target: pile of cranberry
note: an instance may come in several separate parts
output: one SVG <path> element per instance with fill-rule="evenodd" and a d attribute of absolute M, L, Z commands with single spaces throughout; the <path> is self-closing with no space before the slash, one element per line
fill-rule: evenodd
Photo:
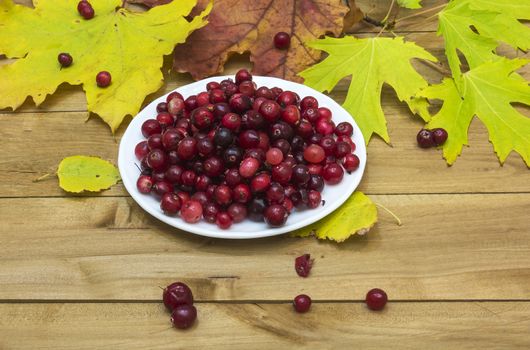
<path fill-rule="evenodd" d="M 282 226 L 293 209 L 315 208 L 321 205 L 321 192 L 326 184 L 338 184 L 343 178 L 345 172 L 355 171 L 359 165 L 359 158 L 354 154 L 355 146 L 352 140 L 353 127 L 349 122 L 334 123 L 330 109 L 320 106 L 314 97 L 308 96 L 302 99 L 294 92 L 277 88 L 257 87 L 248 71 L 243 69 L 237 72 L 235 78 L 206 84 L 206 91 L 185 98 L 178 92 L 170 93 L 165 102 L 158 104 L 156 118 L 145 121 L 140 129 L 146 139 L 135 146 L 135 155 L 141 162 L 141 174 L 136 184 L 140 193 L 153 193 L 159 197 L 162 211 L 169 215 L 180 213 L 181 218 L 190 224 L 203 219 L 224 229 L 247 218 L 256 221 L 265 221 L 271 226 Z"/>

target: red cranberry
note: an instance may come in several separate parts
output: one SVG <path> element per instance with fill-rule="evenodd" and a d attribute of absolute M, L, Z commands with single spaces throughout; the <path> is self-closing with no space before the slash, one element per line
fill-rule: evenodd
<path fill-rule="evenodd" d="M 276 165 L 280 164 L 283 160 L 283 155 L 282 151 L 278 148 L 272 147 L 266 153 L 266 162 L 272 165 Z"/>
<path fill-rule="evenodd" d="M 136 156 L 138 160 L 142 160 L 149 152 L 147 141 L 140 141 L 135 147 L 135 156 Z"/>
<path fill-rule="evenodd" d="M 105 71 L 102 71 L 98 73 L 96 77 L 96 82 L 98 87 L 103 88 L 108 87 L 111 83 L 111 75 L 109 72 Z"/>
<path fill-rule="evenodd" d="M 180 115 L 184 112 L 185 108 L 185 104 L 183 100 L 181 98 L 175 97 L 174 96 L 167 104 L 167 109 L 170 114 L 175 116 Z"/>
<path fill-rule="evenodd" d="M 259 169 L 260 163 L 258 160 L 252 157 L 248 157 L 243 160 L 240 165 L 239 170 L 239 172 L 243 178 L 251 178 L 257 171 Z"/>
<path fill-rule="evenodd" d="M 214 196 L 214 197 L 217 203 L 223 206 L 228 205 L 232 202 L 232 190 L 226 185 L 220 185 L 215 189 Z"/>
<path fill-rule="evenodd" d="M 138 178 L 137 183 L 137 189 L 142 193 L 147 194 L 145 193 L 150 193 L 153 186 L 153 181 L 151 177 L 146 175 L 143 175 Z"/>
<path fill-rule="evenodd" d="M 254 96 L 256 87 L 254 82 L 250 81 L 243 81 L 238 87 L 239 92 L 245 95 L 250 97 Z"/>
<path fill-rule="evenodd" d="M 211 91 L 215 89 L 220 89 L 221 87 L 221 86 L 218 82 L 212 81 L 208 83 L 207 83 L 206 87 L 207 91 Z"/>
<path fill-rule="evenodd" d="M 156 109 L 157 113 L 167 112 L 167 103 L 165 102 L 160 102 L 159 104 L 158 102 Z"/>
<path fill-rule="evenodd" d="M 221 175 L 224 170 L 223 162 L 222 161 L 219 157 L 214 156 L 207 158 L 204 162 L 203 167 L 204 165 L 204 173 L 209 176 L 213 178 L 217 177 L 217 176 Z"/>
<path fill-rule="evenodd" d="M 181 202 L 179 197 L 174 193 L 166 193 L 162 196 L 161 200 L 161 204 L 160 205 L 165 214 L 169 214 L 170 215 L 175 214 L 180 210 L 181 206 Z"/>
<path fill-rule="evenodd" d="M 258 147 L 259 143 L 260 143 L 259 134 L 256 130 L 245 130 L 239 134 L 238 141 L 239 146 L 240 146 L 245 149 L 255 148 Z"/>
<path fill-rule="evenodd" d="M 156 170 L 162 170 L 166 168 L 168 164 L 168 162 L 167 155 L 162 150 L 158 149 L 152 149 L 154 150 L 150 151 L 146 158 L 147 163 L 151 169 Z"/>
<path fill-rule="evenodd" d="M 297 125 L 300 121 L 301 117 L 299 109 L 294 105 L 288 105 L 281 113 L 281 118 L 286 122 L 291 125 Z"/>
<path fill-rule="evenodd" d="M 319 107 L 317 110 L 319 115 L 319 119 L 323 119 L 327 121 L 331 121 L 332 117 L 332 111 L 325 107 Z"/>
<path fill-rule="evenodd" d="M 215 203 L 211 202 L 207 202 L 203 207 L 203 216 L 206 221 L 210 223 L 215 223 L 217 214 L 218 213 L 220 212 L 219 206 Z"/>
<path fill-rule="evenodd" d="M 276 98 L 276 102 L 283 108 L 284 108 L 290 105 L 297 105 L 298 103 L 298 98 L 297 94 L 291 91 L 284 91 Z"/>
<path fill-rule="evenodd" d="M 166 98 L 166 102 L 169 103 L 172 99 L 177 98 L 183 100 L 184 100 L 183 95 L 176 91 L 172 91 L 174 92 L 169 93 Z"/>
<path fill-rule="evenodd" d="M 442 128 L 436 128 L 432 130 L 432 132 L 434 143 L 436 146 L 440 146 L 444 144 L 446 141 L 448 137 L 448 134 L 446 130 Z"/>
<path fill-rule="evenodd" d="M 152 134 L 147 140 L 148 148 L 151 150 L 157 149 L 161 149 L 163 148 L 162 143 L 162 136 L 159 134 Z"/>
<path fill-rule="evenodd" d="M 197 153 L 197 142 L 195 138 L 190 137 L 186 137 L 180 141 L 177 148 L 177 152 L 179 159 L 184 160 L 189 160 L 195 157 Z"/>
<path fill-rule="evenodd" d="M 227 170 L 225 174 L 225 180 L 227 185 L 231 187 L 233 187 L 241 183 L 243 178 L 242 177 L 239 172 L 237 168 L 234 168 Z"/>
<path fill-rule="evenodd" d="M 317 132 L 325 136 L 326 135 L 330 135 L 332 134 L 334 129 L 333 125 L 329 122 L 321 119 L 319 119 L 316 124 L 315 128 L 316 132 Z"/>
<path fill-rule="evenodd" d="M 216 130 L 213 141 L 215 145 L 225 148 L 232 144 L 234 137 L 233 133 L 228 129 L 223 127 L 221 127 Z"/>
<path fill-rule="evenodd" d="M 300 164 L 297 165 L 292 168 L 292 178 L 294 182 L 295 183 L 299 185 L 306 185 L 310 178 L 310 175 L 307 166 Z M 342 172 L 342 168 L 339 167 Z"/>
<path fill-rule="evenodd" d="M 311 96 L 305 96 L 300 102 L 300 107 L 302 111 L 309 109 L 307 108 L 312 108 L 317 109 L 319 105 L 317 99 Z"/>
<path fill-rule="evenodd" d="M 239 85 L 240 84 L 245 81 L 250 81 L 252 80 L 252 76 L 249 72 L 249 71 L 245 69 L 242 69 L 238 71 L 235 76 L 235 83 Z"/>
<path fill-rule="evenodd" d="M 229 214 L 226 212 L 218 212 L 216 216 L 216 223 L 219 228 L 223 229 L 227 229 L 232 225 L 233 221 Z"/>
<path fill-rule="evenodd" d="M 311 174 L 310 177 L 309 181 L 307 185 L 308 189 L 310 190 L 314 190 L 320 192 L 323 190 L 324 186 L 324 181 L 322 177 L 318 174 Z"/>
<path fill-rule="evenodd" d="M 351 172 L 355 171 L 359 166 L 360 162 L 359 158 L 356 155 L 352 154 L 348 154 L 343 158 L 342 163 L 343 166 L 346 171 L 350 173 Z"/>
<path fill-rule="evenodd" d="M 318 108 L 308 108 L 302 111 L 302 117 L 312 124 L 315 124 L 319 118 Z"/>
<path fill-rule="evenodd" d="M 377 288 L 373 288 L 375 289 L 372 289 L 367 293 L 365 301 L 368 307 L 372 310 L 378 311 L 383 309 L 384 308 L 386 304 L 388 299 L 387 294 L 382 290 Z"/>
<path fill-rule="evenodd" d="M 202 205 L 198 201 L 189 199 L 191 200 L 184 202 L 181 208 L 181 218 L 188 223 L 194 223 L 198 222 L 201 218 L 202 214 Z"/>
<path fill-rule="evenodd" d="M 172 192 L 174 188 L 173 187 L 169 182 L 165 181 L 159 181 L 154 184 L 153 189 L 154 193 L 159 196 L 163 196 L 166 193 Z"/>
<path fill-rule="evenodd" d="M 84 0 L 83 0 L 78 3 L 77 8 L 78 11 L 81 16 L 86 20 L 92 19 L 94 17 L 95 13 L 95 12 L 92 6 L 88 1 Z"/>
<path fill-rule="evenodd" d="M 301 120 L 299 124 L 296 129 L 296 133 L 300 136 L 305 139 L 309 137 L 313 134 L 313 129 L 312 124 L 305 120 Z"/>
<path fill-rule="evenodd" d="M 164 174 L 165 175 L 165 179 L 171 183 L 175 184 L 179 184 L 181 180 L 181 178 L 183 171 L 184 171 L 182 167 L 178 165 L 170 165 L 166 170 Z"/>
<path fill-rule="evenodd" d="M 322 201 L 320 192 L 315 190 L 312 190 L 308 191 L 308 198 L 307 203 L 308 207 L 312 209 L 316 208 L 321 205 L 321 203 Z"/>
<path fill-rule="evenodd" d="M 209 98 L 210 103 L 214 104 L 219 103 L 226 102 L 226 96 L 224 91 L 220 89 L 215 89 L 210 91 Z"/>
<path fill-rule="evenodd" d="M 192 305 L 183 305 L 174 309 L 171 316 L 171 321 L 173 325 L 177 328 L 182 329 L 186 329 L 191 327 L 194 323 L 197 317 L 197 312 L 196 308 Z"/>
<path fill-rule="evenodd" d="M 336 163 L 329 163 L 324 166 L 322 175 L 325 181 L 330 184 L 335 184 L 339 183 L 342 179 L 344 174 L 344 172 L 341 166 Z"/>
<path fill-rule="evenodd" d="M 247 214 L 247 208 L 244 204 L 238 203 L 233 203 L 228 207 L 227 212 L 230 217 L 233 221 L 234 223 L 238 223 L 243 221 L 246 218 Z"/>
<path fill-rule="evenodd" d="M 346 142 L 341 142 L 343 141 L 335 143 L 334 153 L 333 155 L 338 158 L 340 158 L 344 157 L 352 152 L 352 150 L 350 144 Z"/>
<path fill-rule="evenodd" d="M 254 221 L 258 222 L 263 221 L 264 217 L 263 218 L 263 213 L 265 209 L 265 204 L 263 199 L 257 198 L 255 198 L 249 203 L 248 208 L 248 217 L 253 221 Z"/>
<path fill-rule="evenodd" d="M 222 118 L 221 123 L 224 127 L 233 131 L 238 131 L 241 125 L 241 118 L 238 114 L 234 113 L 226 113 Z"/>
<path fill-rule="evenodd" d="M 280 111 L 281 109 L 278 103 L 274 102 L 276 101 L 267 100 L 262 103 L 259 109 L 259 112 L 267 121 L 272 122 L 276 121 L 280 116 Z"/>
<path fill-rule="evenodd" d="M 218 103 L 214 104 L 212 113 L 216 119 L 220 119 L 226 114 L 231 112 L 231 109 L 227 102 L 220 102 L 222 103 Z"/>
<path fill-rule="evenodd" d="M 276 48 L 281 50 L 286 49 L 290 46 L 290 35 L 285 32 L 278 32 L 274 37 L 273 41 Z"/>
<path fill-rule="evenodd" d="M 192 95 L 190 96 L 184 100 L 185 105 L 187 110 L 190 111 L 191 111 L 198 107 L 197 97 L 196 95 Z"/>
<path fill-rule="evenodd" d="M 73 62 L 73 60 L 72 56 L 68 53 L 60 53 L 58 56 L 58 62 L 59 62 L 61 66 L 65 68 L 70 66 Z"/>
<path fill-rule="evenodd" d="M 265 173 L 262 173 L 257 175 L 253 178 L 252 179 L 250 183 L 250 188 L 252 193 L 259 193 L 267 191 L 271 183 L 271 179 L 269 174 Z"/>
<path fill-rule="evenodd" d="M 284 225 L 288 217 L 288 213 L 286 208 L 282 205 L 277 204 L 273 204 L 265 209 L 264 214 L 264 218 L 268 225 L 275 227 Z"/>
<path fill-rule="evenodd" d="M 248 203 L 252 197 L 251 193 L 250 188 L 248 185 L 244 184 L 239 184 L 234 187 L 233 194 L 233 198 L 235 202 L 240 203 Z"/>
<path fill-rule="evenodd" d="M 308 312 L 311 306 L 311 298 L 305 294 L 301 294 L 301 295 L 296 296 L 293 301 L 293 305 L 296 312 L 301 313 L 303 313 Z"/>
<path fill-rule="evenodd" d="M 310 254 L 303 254 L 295 259 L 295 270 L 300 277 L 307 277 L 309 274 L 313 264 L 313 259 L 310 258 Z"/>
<path fill-rule="evenodd" d="M 197 103 L 199 107 L 208 105 L 210 102 L 210 96 L 208 92 L 202 92 L 197 95 Z"/>
<path fill-rule="evenodd" d="M 274 93 L 268 88 L 263 86 L 257 89 L 255 95 L 258 98 L 262 98 L 270 100 L 273 100 L 275 97 Z"/>
<path fill-rule="evenodd" d="M 193 305 L 193 295 L 191 289 L 185 284 L 181 282 L 175 282 L 164 288 L 163 293 L 163 301 L 165 306 L 171 311 L 175 309 L 176 307 L 184 305 Z"/>
<path fill-rule="evenodd" d="M 278 183 L 274 182 L 270 185 L 270 186 L 266 193 L 266 197 L 269 204 L 278 204 L 282 203 L 285 197 L 285 192 L 283 186 Z"/>
<path fill-rule="evenodd" d="M 316 163 L 321 163 L 325 158 L 325 154 L 324 150 L 321 146 L 313 144 L 311 145 L 310 145 L 304 150 L 303 155 L 305 160 L 311 163 L 318 164 Z"/>
<path fill-rule="evenodd" d="M 344 136 L 351 137 L 353 133 L 353 126 L 348 122 L 340 122 L 336 127 L 334 131 L 335 135 L 340 136 Z"/>
<path fill-rule="evenodd" d="M 293 173 L 293 169 L 291 165 L 290 165 L 285 162 L 283 162 L 273 167 L 271 172 L 272 180 L 281 184 L 287 184 L 291 179 Z"/>
<path fill-rule="evenodd" d="M 435 141 L 433 135 L 431 131 L 425 129 L 421 129 L 417 135 L 417 141 L 418 145 L 422 148 L 429 148 L 434 146 L 435 145 Z"/>
<path fill-rule="evenodd" d="M 248 96 L 241 93 L 237 93 L 233 95 L 232 95 L 229 100 L 229 105 L 231 109 L 239 113 L 242 113 L 252 108 L 252 102 Z"/>
<path fill-rule="evenodd" d="M 230 146 L 224 151 L 223 155 L 223 159 L 225 163 L 224 165 L 227 167 L 234 167 L 239 165 L 242 159 L 243 155 L 242 149 L 236 146 Z"/>

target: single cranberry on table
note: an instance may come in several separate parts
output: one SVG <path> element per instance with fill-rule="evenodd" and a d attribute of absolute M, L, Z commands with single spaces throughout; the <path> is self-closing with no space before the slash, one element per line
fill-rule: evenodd
<path fill-rule="evenodd" d="M 183 305 L 174 309 L 171 315 L 171 321 L 173 325 L 177 328 L 182 329 L 187 329 L 191 327 L 194 323 L 197 317 L 197 311 L 194 305 Z"/>
<path fill-rule="evenodd" d="M 296 312 L 301 313 L 305 313 L 309 311 L 312 302 L 310 297 L 308 295 L 302 294 L 297 296 L 296 296 L 293 301 L 293 306 Z"/>
<path fill-rule="evenodd" d="M 423 129 L 418 132 L 417 137 L 417 141 L 418 145 L 422 148 L 429 148 L 434 146 L 435 144 L 434 138 L 432 132 L 429 130 Z"/>
<path fill-rule="evenodd" d="M 385 306 L 388 300 L 387 294 L 383 290 L 378 288 L 374 288 L 369 291 L 366 296 L 365 301 L 368 307 L 372 310 L 377 311 L 382 310 Z"/>

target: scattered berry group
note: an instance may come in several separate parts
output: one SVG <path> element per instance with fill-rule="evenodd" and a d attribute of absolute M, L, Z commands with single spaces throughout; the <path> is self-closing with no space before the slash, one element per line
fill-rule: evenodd
<path fill-rule="evenodd" d="M 141 193 L 152 193 L 159 198 L 162 211 L 168 215 L 179 215 L 187 223 L 196 223 L 202 218 L 224 230 L 246 218 L 256 221 L 264 221 L 271 226 L 283 226 L 292 211 L 317 208 L 322 202 L 321 193 L 325 186 L 339 183 L 347 173 L 354 171 L 359 167 L 359 160 L 354 153 L 355 145 L 352 140 L 353 128 L 349 122 L 334 123 L 330 109 L 319 105 L 313 96 L 301 98 L 294 92 L 277 88 L 257 87 L 248 71 L 243 69 L 237 72 L 235 80 L 227 79 L 220 82 L 209 82 L 204 91 L 186 98 L 177 92 L 170 93 L 164 102 L 157 104 L 157 118 L 146 120 L 140 129 L 145 139 L 136 145 L 134 152 L 141 165 L 142 172 L 136 185 Z M 105 88 L 111 81 L 109 72 L 100 72 L 97 79 L 98 85 Z"/>
<path fill-rule="evenodd" d="M 177 328 L 182 329 L 186 329 L 192 326 L 197 317 L 197 311 L 193 304 L 193 296 L 190 288 L 185 284 L 181 282 L 175 282 L 163 289 L 163 301 L 165 306 L 171 313 L 171 323 Z"/>
<path fill-rule="evenodd" d="M 443 145 L 446 141 L 448 137 L 448 134 L 446 130 L 441 128 L 437 128 L 432 130 L 422 129 L 418 132 L 417 137 L 417 141 L 418 145 L 422 148 L 429 148 Z"/>

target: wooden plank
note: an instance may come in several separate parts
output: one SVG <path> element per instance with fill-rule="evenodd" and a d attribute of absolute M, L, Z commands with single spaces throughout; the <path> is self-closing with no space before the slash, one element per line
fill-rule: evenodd
<path fill-rule="evenodd" d="M 420 149 L 416 144 L 415 135 L 421 127 L 421 123 L 409 117 L 402 106 L 387 109 L 392 148 L 377 138 L 371 141 L 368 150 L 368 165 L 360 189 L 370 194 L 399 193 L 505 192 L 530 192 L 530 173 L 519 156 L 513 153 L 503 166 L 500 166 L 487 137 L 487 130 L 477 119 L 473 122 L 469 132 L 470 147 L 463 150 L 463 156 L 451 167 L 447 167 L 441 156 L 441 151 Z M 0 150 L 0 197 L 45 196 L 69 196 L 60 189 L 56 178 L 52 177 L 40 182 L 33 181 L 45 173 L 54 173 L 61 159 L 67 156 L 79 154 L 96 155 L 117 163 L 118 146 L 122 131 L 114 138 L 109 133 L 106 126 L 97 120 L 85 121 L 85 113 L 61 113 L 27 114 L 0 114 L 0 136 L 4 142 Z M 121 184 L 99 194 L 88 193 L 91 196 L 123 196 L 128 195 Z"/>
<path fill-rule="evenodd" d="M 126 198 L 45 198 L 0 200 L 0 237 L 2 248 L 0 264 L 0 299 L 9 300 L 157 300 L 161 294 L 159 288 L 175 280 L 184 280 L 194 288 L 197 300 L 288 300 L 300 292 L 308 292 L 316 300 L 360 300 L 369 289 L 377 286 L 386 289 L 394 300 L 528 299 L 530 292 L 530 223 L 528 213 L 530 194 L 492 195 L 373 195 L 373 200 L 393 210 L 405 223 L 400 228 L 388 214 L 380 212 L 380 221 L 368 235 L 354 237 L 342 244 L 319 242 L 312 238 L 302 239 L 283 237 L 243 241 L 212 239 L 186 234 L 155 220 Z M 294 257 L 308 252 L 317 260 L 309 278 L 299 278 L 293 269 Z"/>
<path fill-rule="evenodd" d="M 389 303 L 384 312 L 370 312 L 360 303 L 314 304 L 308 313 L 301 315 L 294 312 L 290 304 L 198 304 L 198 321 L 191 329 L 184 331 L 171 328 L 168 313 L 158 304 L 0 304 L 0 347 L 5 350 L 24 349 L 173 349 L 272 349 L 349 349 L 353 348 L 372 349 L 388 348 L 390 343 L 394 349 L 528 349 L 530 345 L 528 330 L 530 326 L 530 302 L 484 302 L 430 303 Z"/>

